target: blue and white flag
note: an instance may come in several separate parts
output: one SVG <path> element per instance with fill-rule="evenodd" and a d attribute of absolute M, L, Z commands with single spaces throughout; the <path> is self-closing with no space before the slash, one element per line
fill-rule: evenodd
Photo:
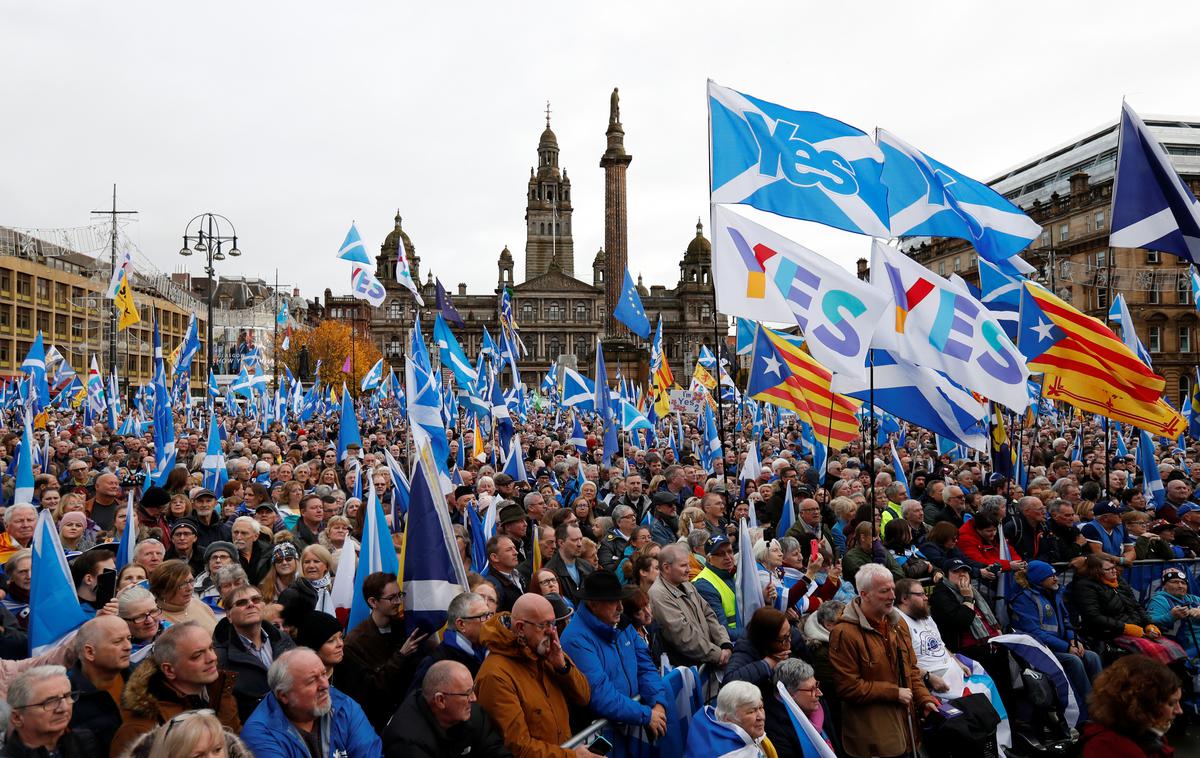
<path fill-rule="evenodd" d="M 28 633 L 31 657 L 41 655 L 80 627 L 89 619 L 81 608 L 69 567 L 50 510 L 44 510 L 39 514 L 32 545 L 31 581 L 29 605 L 30 611 Z"/>
<path fill-rule="evenodd" d="M 189 321 L 173 370 L 176 373 L 189 370 L 192 362 L 201 349 L 201 344 L 198 332 L 198 326 L 195 314 L 191 314 Z M 286 313 L 286 302 L 283 307 Z"/>
<path fill-rule="evenodd" d="M 567 444 L 574 445 L 581 456 L 586 454 L 587 450 L 586 440 L 579 418 L 578 413 L 572 413 L 573 423 L 571 437 L 568 439 Z"/>
<path fill-rule="evenodd" d="M 441 484 L 447 487 L 449 483 L 449 445 L 442 413 L 442 405 L 440 389 L 440 377 L 434 373 L 418 319 L 410 333 L 410 354 L 405 366 L 408 416 L 411 424 L 414 445 L 418 450 L 428 445 L 434 457 Z"/>
<path fill-rule="evenodd" d="M 366 300 L 372 307 L 377 308 L 381 306 L 386 298 L 386 287 L 375 277 L 374 273 L 362 266 L 355 266 L 352 271 L 352 279 L 351 284 L 352 296 L 357 299 Z"/>
<path fill-rule="evenodd" d="M 343 387 L 338 434 L 337 458 L 340 463 L 346 460 L 348 448 L 352 445 L 361 448 L 362 443 L 353 402 L 344 385 Z"/>
<path fill-rule="evenodd" d="M 138 527 L 136 513 L 133 503 L 133 492 L 131 489 L 128 494 L 125 515 L 125 526 L 119 541 L 115 557 L 115 565 L 118 572 L 125 566 L 132 562 L 137 542 Z"/>
<path fill-rule="evenodd" d="M 1074 728 L 1081 720 L 1081 702 L 1071 686 L 1060 664 L 1051 651 L 1031 636 L 1022 634 L 1005 634 L 994 637 L 989 640 L 992 644 L 1000 645 L 1006 648 L 1033 669 L 1045 675 L 1055 688 L 1059 703 L 1063 704 L 1065 721 L 1069 727 Z"/>
<path fill-rule="evenodd" d="M 1160 474 L 1155 453 L 1155 446 L 1150 434 L 1144 430 L 1139 430 L 1139 442 L 1136 453 L 1137 465 L 1141 470 L 1143 478 L 1142 488 L 1147 502 L 1156 510 L 1164 504 L 1166 497 L 1164 485 Z"/>
<path fill-rule="evenodd" d="M 30 419 L 26 413 L 22 434 L 21 442 L 16 455 L 15 485 L 13 493 L 13 504 L 33 504 L 35 489 L 35 480 L 33 472 L 34 445 Z"/>
<path fill-rule="evenodd" d="M 887 350 L 873 350 L 874 370 L 874 404 L 899 418 L 934 432 L 947 440 L 981 451 L 988 451 L 987 408 L 970 393 L 933 370 L 916 365 Z M 868 402 L 872 396 L 870 382 L 856 381 L 835 373 L 831 388 L 836 392 Z"/>
<path fill-rule="evenodd" d="M 373 477 L 367 475 L 368 487 L 368 499 L 363 505 L 365 519 L 358 562 L 354 572 L 353 600 L 350 608 L 348 628 L 352 629 L 370 614 L 370 609 L 362 593 L 362 583 L 369 574 L 380 572 L 399 574 L 399 561 L 387 526 L 386 519 L 374 488 Z M 410 595 L 405 600 L 406 609 L 413 600 Z M 411 529 L 412 520 L 410 516 L 409 524 Z"/>
<path fill-rule="evenodd" d="M 611 465 L 612 457 L 619 452 L 616 414 L 613 407 L 613 400 L 611 390 L 608 384 L 608 376 L 603 354 L 602 342 L 597 338 L 596 346 L 595 371 L 595 385 L 594 407 L 603 425 L 603 457 L 604 465 Z"/>
<path fill-rule="evenodd" d="M 361 383 L 361 391 L 366 392 L 375 390 L 381 385 L 383 378 L 383 360 L 381 357 L 369 371 L 365 374 Z"/>
<path fill-rule="evenodd" d="M 355 224 L 353 222 L 337 254 L 337 258 L 363 264 L 371 264 L 371 259 L 360 236 Z"/>
<path fill-rule="evenodd" d="M 206 450 L 202 465 L 203 475 L 203 486 L 215 493 L 217 497 L 221 497 L 223 489 L 228 480 L 228 476 L 219 428 L 217 421 L 217 414 L 211 414 L 210 419 L 209 431 Z"/>
<path fill-rule="evenodd" d="M 1110 245 L 1114 247 L 1143 248 L 1169 253 L 1194 264 L 1200 263 L 1200 206 L 1188 186 L 1179 175 L 1166 152 L 1138 115 L 1128 104 L 1123 102 L 1118 145 L 1117 165 L 1112 194 L 1112 216 Z"/>
<path fill-rule="evenodd" d="M 586 411 L 595 411 L 595 383 L 575 370 L 569 367 L 564 367 L 562 399 L 562 404 Z"/>
<path fill-rule="evenodd" d="M 1123 294 L 1117 293 L 1114 297 L 1108 313 L 1110 321 L 1120 326 L 1120 336 L 1123 343 L 1148 366 L 1152 366 L 1151 356 L 1137 335 L 1133 320 Z"/>
<path fill-rule="evenodd" d="M 30 402 L 35 412 L 40 410 L 49 404 L 51 397 L 47 378 L 46 361 L 46 354 L 42 332 L 39 330 L 29 350 L 20 367 L 22 372 L 29 375 Z"/>
<path fill-rule="evenodd" d="M 801 754 L 805 758 L 836 758 L 836 754 L 813 725 L 807 716 L 794 700 L 782 682 L 776 682 L 779 698 L 783 703 L 792 723 Z"/>
<path fill-rule="evenodd" d="M 969 241 L 983 258 L 1010 273 L 1030 273 L 1034 268 L 1015 256 L 1041 234 L 1042 228 L 1007 199 L 986 185 L 960 173 L 913 147 L 889 132 L 879 128 L 876 133 L 885 159 L 881 178 L 886 187 L 892 237 L 913 236 L 951 237 Z"/>
<path fill-rule="evenodd" d="M 438 482 L 439 476 L 431 448 L 427 445 L 419 447 L 419 455 L 413 474 L 404 550 L 405 563 L 404 567 L 405 617 L 427 633 L 436 631 L 446 623 L 446 609 L 455 596 L 467 590 L 468 582 L 451 526 L 445 498 Z"/>
<path fill-rule="evenodd" d="M 631 403 L 625 400 L 619 400 L 620 412 L 620 420 L 621 430 L 625 432 L 635 432 L 639 430 L 652 430 L 653 426 L 645 416 Z"/>
<path fill-rule="evenodd" d="M 899 483 L 904 485 L 906 493 L 910 493 L 907 477 L 904 470 L 902 461 L 899 456 L 894 441 L 889 442 L 891 453 L 892 463 L 894 471 L 894 480 Z"/>
<path fill-rule="evenodd" d="M 1029 402 L 1026 384 L 1029 374 L 1025 359 L 992 314 L 963 287 L 939 276 L 894 248 L 875 240 L 872 244 L 871 282 L 874 286 L 891 293 L 895 307 L 895 319 L 888 318 L 875 333 L 873 346 L 891 350 L 908 361 L 940 372 L 959 384 L 1019 412 L 1024 411 Z"/>
<path fill-rule="evenodd" d="M 648 338 L 651 331 L 650 323 L 628 269 L 626 267 L 622 287 L 617 304 L 613 310 L 613 317 L 629 328 L 631 332 L 643 338 Z"/>
<path fill-rule="evenodd" d="M 528 482 L 528 477 L 521 445 L 521 439 L 519 434 L 514 434 L 507 450 L 503 472 L 511 477 L 514 482 Z"/>
<path fill-rule="evenodd" d="M 999 266 L 981 258 L 978 260 L 980 279 L 981 303 L 988 308 L 1014 344 L 1018 334 L 1021 294 L 1024 290 L 1021 280 L 1002 271 Z"/>
<path fill-rule="evenodd" d="M 715 473 L 715 462 L 722 459 L 723 455 L 720 436 L 710 402 L 704 402 L 704 431 L 705 435 L 704 446 L 701 452 L 703 466 L 706 472 Z"/>
<path fill-rule="evenodd" d="M 793 110 L 708 82 L 710 129 L 711 202 L 715 204 L 746 204 L 784 216 L 814 221 L 852 232 L 888 238 L 887 190 L 882 183 L 883 154 L 867 134 L 854 127 L 815 112 Z"/>

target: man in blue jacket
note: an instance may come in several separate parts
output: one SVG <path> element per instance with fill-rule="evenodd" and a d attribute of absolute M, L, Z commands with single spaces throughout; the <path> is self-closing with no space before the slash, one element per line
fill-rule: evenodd
<path fill-rule="evenodd" d="M 604 734 L 613 745 L 612 756 L 636 755 L 642 729 L 653 739 L 663 736 L 667 726 L 666 713 L 667 695 L 663 681 L 650 658 L 649 650 L 632 625 L 619 628 L 625 589 L 613 573 L 600 570 L 584 578 L 580 596 L 581 603 L 561 639 L 562 648 L 591 684 L 591 709 L 597 716 L 608 719 L 612 725 Z"/>
<path fill-rule="evenodd" d="M 311 758 L 337 755 L 347 758 L 378 758 L 382 752 L 382 743 L 360 706 L 352 699 L 330 686 L 325 665 L 313 650 L 298 647 L 276 658 L 268 672 L 269 692 L 242 727 L 241 738 L 255 755 L 282 758 Z"/>
<path fill-rule="evenodd" d="M 1098 653 L 1086 649 L 1076 637 L 1064 604 L 1058 578 L 1052 566 L 1046 562 L 1034 560 L 1028 563 L 1025 573 L 1026 581 L 1011 600 L 1011 614 L 1014 631 L 1030 635 L 1051 650 L 1061 665 L 1076 694 L 1081 713 L 1081 720 L 1086 719 L 1086 699 L 1091 690 L 1091 682 L 1100 672 L 1102 663 Z M 1019 573 L 1016 582 L 1022 584 Z"/>

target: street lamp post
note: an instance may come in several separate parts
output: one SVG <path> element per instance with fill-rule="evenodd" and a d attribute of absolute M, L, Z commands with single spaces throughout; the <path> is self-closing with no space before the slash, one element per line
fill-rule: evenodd
<path fill-rule="evenodd" d="M 207 257 L 205 272 L 208 277 L 206 343 L 205 347 L 208 367 L 211 371 L 214 363 L 213 354 L 213 307 L 216 285 L 214 261 L 222 261 L 227 257 L 222 248 L 228 245 L 228 256 L 237 257 L 241 255 L 237 242 L 237 233 L 231 221 L 222 215 L 206 212 L 193 217 L 185 227 L 183 238 L 183 246 L 179 252 L 182 257 L 190 256 L 195 252 Z M 207 381 L 206 375 L 202 380 Z"/>

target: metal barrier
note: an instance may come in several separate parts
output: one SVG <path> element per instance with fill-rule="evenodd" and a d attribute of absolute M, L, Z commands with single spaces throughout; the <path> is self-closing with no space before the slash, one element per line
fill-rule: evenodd
<path fill-rule="evenodd" d="M 572 750 L 577 747 L 589 745 L 610 723 L 608 719 L 600 718 L 595 720 L 581 731 L 575 734 L 560 746 L 564 749 Z M 706 689 L 705 703 L 711 702 L 715 697 L 715 688 L 716 677 L 709 677 L 709 690 L 713 691 L 710 697 Z M 697 670 L 698 680 L 703 679 L 703 673 L 709 669 L 709 664 L 702 664 Z M 632 699 L 636 702 L 640 702 L 640 695 L 635 695 Z"/>
<path fill-rule="evenodd" d="M 1161 574 L 1168 567 L 1179 568 L 1188 577 L 1189 593 L 1200 594 L 1200 558 L 1169 560 L 1136 560 L 1123 571 L 1123 575 L 1139 602 L 1144 605 L 1161 587 Z M 1073 577 L 1074 572 L 1069 563 L 1061 562 L 1052 565 L 1061 578 L 1061 582 L 1065 587 Z"/>

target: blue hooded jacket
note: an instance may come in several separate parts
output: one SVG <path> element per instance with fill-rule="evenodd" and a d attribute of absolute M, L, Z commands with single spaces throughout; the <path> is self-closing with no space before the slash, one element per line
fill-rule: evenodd
<path fill-rule="evenodd" d="M 266 696 L 243 725 L 240 737 L 254 755 L 282 758 L 310 758 L 309 750 L 297 729 L 291 724 L 273 692 Z M 382 743 L 360 706 L 353 699 L 330 686 L 332 706 L 328 715 L 327 758 L 336 755 L 348 758 L 378 758 L 383 752 Z"/>
<path fill-rule="evenodd" d="M 1066 653 L 1075 637 L 1063 599 L 1063 591 L 1061 587 L 1053 593 L 1053 597 L 1047 597 L 1046 592 L 1034 587 L 1021 587 L 1011 601 L 1011 620 L 1014 631 L 1030 635 L 1052 651 L 1058 653 Z M 1055 630 L 1051 632 L 1050 626 L 1056 626 Z"/>
<path fill-rule="evenodd" d="M 618 629 L 601 621 L 581 602 L 560 640 L 563 648 L 591 685 L 590 707 L 596 715 L 620 724 L 642 726 L 650 723 L 652 707 L 657 704 L 667 706 L 667 693 L 662 679 L 650 658 L 649 650 L 632 625 Z M 616 732 L 616 738 L 608 736 L 614 747 L 613 756 L 629 756 L 637 732 L 631 731 L 627 733 Z M 632 701 L 633 695 L 641 695 L 640 703 Z"/>

